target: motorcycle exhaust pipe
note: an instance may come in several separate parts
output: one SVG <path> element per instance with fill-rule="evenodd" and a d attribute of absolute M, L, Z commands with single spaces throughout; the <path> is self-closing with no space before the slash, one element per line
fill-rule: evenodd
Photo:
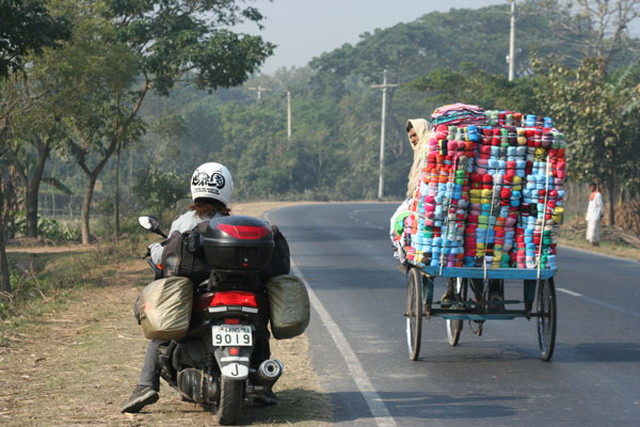
<path fill-rule="evenodd" d="M 279 378 L 282 374 L 284 370 L 284 365 L 280 360 L 276 359 L 267 359 L 261 363 L 256 371 L 254 379 L 254 384 L 265 385 L 273 385 Z"/>

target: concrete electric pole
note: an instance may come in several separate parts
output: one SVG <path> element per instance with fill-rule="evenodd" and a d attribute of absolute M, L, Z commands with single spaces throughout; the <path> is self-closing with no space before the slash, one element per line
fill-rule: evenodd
<path fill-rule="evenodd" d="M 508 80 L 512 81 L 514 77 L 515 50 L 515 12 L 516 0 L 507 0 L 511 5 L 510 33 L 509 56 L 509 69 Z"/>
<path fill-rule="evenodd" d="M 291 107 L 291 96 L 289 91 L 287 91 L 287 137 L 289 141 L 291 140 L 292 132 L 292 128 Z"/>
<path fill-rule="evenodd" d="M 380 150 L 379 159 L 379 172 L 378 195 L 378 199 L 382 199 L 384 194 L 384 162 L 385 140 L 386 107 L 386 95 L 389 88 L 395 87 L 399 84 L 387 84 L 387 71 L 385 68 L 383 75 L 383 81 L 382 85 L 371 85 L 372 88 L 382 88 L 382 102 L 381 125 Z"/>

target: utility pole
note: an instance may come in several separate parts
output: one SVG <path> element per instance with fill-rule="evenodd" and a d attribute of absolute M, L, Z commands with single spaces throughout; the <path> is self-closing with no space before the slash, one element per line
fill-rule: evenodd
<path fill-rule="evenodd" d="M 379 157 L 379 172 L 378 195 L 378 199 L 382 199 L 384 194 L 384 162 L 385 140 L 386 107 L 386 95 L 389 88 L 395 87 L 399 84 L 387 84 L 387 70 L 385 69 L 383 73 L 383 81 L 382 85 L 371 85 L 372 88 L 382 88 L 382 102 L 381 125 L 380 150 Z"/>
<path fill-rule="evenodd" d="M 266 91 L 270 91 L 271 89 L 261 87 L 259 84 L 257 87 L 249 87 L 247 88 L 248 90 L 257 91 L 257 101 L 260 101 L 261 97 L 261 93 Z"/>
<path fill-rule="evenodd" d="M 291 98 L 290 91 L 287 91 L 287 138 L 289 142 L 291 139 L 292 133 L 292 129 L 291 108 Z"/>
<path fill-rule="evenodd" d="M 510 35 L 509 56 L 509 69 L 508 80 L 512 81 L 514 77 L 515 50 L 515 12 L 516 0 L 507 0 L 511 5 Z"/>

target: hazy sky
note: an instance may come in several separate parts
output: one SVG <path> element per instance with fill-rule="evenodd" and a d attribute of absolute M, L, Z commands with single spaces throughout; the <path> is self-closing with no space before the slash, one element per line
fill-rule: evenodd
<path fill-rule="evenodd" d="M 265 29 L 259 33 L 255 26 L 242 27 L 242 31 L 262 35 L 264 39 L 278 45 L 274 55 L 267 60 L 261 71 L 267 74 L 271 74 L 280 67 L 300 67 L 306 65 L 312 58 L 341 46 L 345 43 L 356 44 L 359 40 L 359 35 L 380 28 L 388 28 L 400 22 L 409 22 L 427 13 L 435 11 L 447 12 L 454 4 L 456 8 L 468 8 L 475 9 L 494 4 L 507 4 L 507 0 L 457 0 L 453 2 L 440 0 L 274 0 L 270 2 L 266 0 L 257 0 L 254 4 L 266 17 L 264 23 Z"/>

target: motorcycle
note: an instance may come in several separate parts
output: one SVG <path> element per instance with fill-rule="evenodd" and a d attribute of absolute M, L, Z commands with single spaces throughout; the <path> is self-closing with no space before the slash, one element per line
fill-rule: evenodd
<path fill-rule="evenodd" d="M 269 262 L 274 245 L 272 230 L 269 224 L 259 219 L 247 216 L 228 216 L 209 220 L 205 232 L 193 234 L 190 239 L 190 250 L 199 253 L 210 270 L 209 278 L 195 286 L 192 312 L 189 331 L 184 336 L 159 345 L 158 358 L 162 377 L 188 401 L 210 406 L 213 416 L 219 424 L 237 424 L 245 400 L 268 402 L 272 387 L 281 375 L 284 367 L 281 361 L 274 359 L 261 360 L 260 347 L 268 346 L 265 315 L 268 320 L 268 304 L 265 293 L 260 283 L 259 272 Z M 161 230 L 157 219 L 149 216 L 139 217 L 139 223 L 143 228 L 167 238 Z M 163 277 L 163 270 L 147 258 L 156 275 L 156 279 Z"/>

